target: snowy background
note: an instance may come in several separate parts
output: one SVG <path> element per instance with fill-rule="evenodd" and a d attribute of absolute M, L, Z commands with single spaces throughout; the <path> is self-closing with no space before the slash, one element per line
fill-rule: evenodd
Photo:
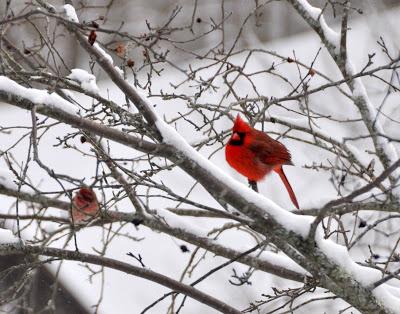
<path fill-rule="evenodd" d="M 140 254 L 146 267 L 178 280 L 196 248 L 187 243 L 190 253 L 182 253 L 179 246 L 185 243 L 167 235 L 155 232 L 143 226 L 135 227 L 130 224 L 114 224 L 110 229 L 97 227 L 84 228 L 77 233 L 78 247 L 83 252 L 102 252 L 107 256 L 130 263 L 136 263 L 127 253 Z M 103 295 L 98 313 L 138 313 L 169 290 L 153 283 L 108 268 L 93 276 L 86 266 L 75 262 L 63 261 L 58 278 L 90 311 Z M 295 191 L 302 210 L 317 207 L 338 196 L 331 179 L 331 173 L 309 169 L 314 164 L 326 163 L 327 159 L 333 160 L 333 155 L 286 136 L 280 140 L 290 149 L 295 166 L 284 169 Z M 377 41 L 383 36 L 394 55 L 399 51 L 400 30 L 396 27 L 400 9 L 377 11 L 366 5 L 370 12 L 350 19 L 349 43 L 348 52 L 358 71 L 368 63 L 368 54 L 376 53 L 374 66 L 385 64 L 386 60 Z M 328 75 L 332 79 L 340 79 L 340 74 L 328 53 L 323 49 L 318 52 L 322 45 L 315 33 L 303 32 L 281 38 L 277 29 L 268 36 L 256 28 L 244 36 L 242 47 L 271 51 L 287 57 L 296 58 L 308 66 L 316 59 L 313 69 Z M 251 285 L 235 286 L 228 283 L 234 269 L 239 273 L 247 271 L 248 267 L 237 262 L 215 273 L 197 287 L 239 309 L 245 309 L 250 302 L 262 299 L 261 294 L 272 294 L 271 287 L 286 288 L 301 287 L 299 283 L 291 282 L 257 271 L 251 278 Z M 44 163 L 58 172 L 82 179 L 89 185 L 98 168 L 88 144 L 82 144 L 77 137 L 71 141 L 82 153 L 56 146 L 58 136 L 64 136 L 73 130 L 60 123 L 42 136 L 39 154 Z M 184 78 L 177 70 L 167 68 L 161 75 L 153 78 L 151 92 L 143 90 L 159 115 L 167 121 L 173 119 L 178 111 L 182 113 L 189 111 L 184 100 L 160 100 L 159 92 L 193 95 L 198 91 L 188 83 L 175 90 L 171 85 L 181 82 Z M 357 117 L 357 111 L 348 99 L 331 87 L 309 97 L 309 103 L 314 110 L 341 120 Z M 182 196 L 190 192 L 190 199 L 206 205 L 218 206 L 200 184 L 191 189 L 195 181 L 179 169 L 160 173 L 152 179 L 163 184 Z M 243 71 L 250 74 L 278 63 L 277 71 L 294 83 L 299 81 L 298 67 L 293 63 L 279 64 L 280 59 L 260 51 L 253 54 L 246 63 Z M 143 2 L 127 15 L 129 4 L 121 5 L 108 22 L 111 27 L 118 23 L 117 16 L 121 14 L 127 29 L 135 27 L 135 34 L 145 30 L 145 24 L 139 16 L 151 16 L 156 21 L 155 11 L 163 17 L 163 9 L 148 6 Z M 389 255 L 394 239 L 374 233 L 371 237 L 365 237 L 362 244 L 350 251 L 355 260 L 362 262 L 369 256 L 368 245 L 373 245 L 375 252 L 381 255 Z M 89 85 L 81 86 L 96 92 L 119 103 L 125 103 L 124 95 L 95 67 L 94 77 L 83 77 Z M 259 192 L 289 211 L 294 209 L 277 175 L 271 174 L 259 185 Z M 252 80 L 260 94 L 278 98 L 288 94 L 293 87 L 272 75 L 255 75 Z M 317 128 L 319 132 L 338 139 L 366 133 L 361 123 L 338 124 L 326 119 L 319 119 Z M 392 92 L 385 101 L 384 112 L 380 119 L 388 135 L 399 137 L 398 125 L 389 118 L 400 118 L 398 109 L 399 101 L 398 92 Z M 0 104 L 0 126 L 31 126 L 30 113 L 5 104 Z M 219 242 L 241 252 L 257 244 L 251 234 L 232 229 L 219 236 Z M 182 282 L 189 283 L 226 260 L 201 249 L 194 259 L 201 261 L 188 278 L 186 275 Z M 221 145 L 217 144 L 200 149 L 202 155 L 210 158 L 213 163 L 246 186 L 246 180 L 227 165 Z M 32 185 L 45 192 L 60 191 L 60 186 L 33 163 L 27 173 Z M 312 303 L 301 308 L 295 313 L 334 313 L 346 307 L 346 303 L 338 299 Z M 192 145 L 209 136 L 195 130 L 190 123 L 180 120 L 172 125 Z M 181 218 L 202 233 L 207 233 L 227 222 L 222 219 L 194 218 Z M 307 126 L 308 120 L 279 107 L 274 107 L 266 113 L 270 117 L 276 117 L 300 126 Z M 374 78 L 363 78 L 373 103 L 380 104 L 385 94 L 384 85 Z M 353 143 L 354 151 L 367 167 L 371 160 L 370 143 L 361 140 Z M 18 164 L 27 161 L 29 135 L 10 150 Z M 6 150 L 27 130 L 20 129 L 8 134 L 0 134 L 0 150 Z M 72 68 L 90 70 L 87 55 L 76 47 L 78 53 L 69 52 L 74 59 Z M 187 300 L 182 313 L 215 313 L 211 309 L 193 300 Z M 110 143 L 113 157 L 120 158 L 138 157 L 139 152 Z M 239 97 L 256 97 L 254 91 L 243 78 L 235 83 L 235 90 L 241 93 Z M 217 103 L 226 91 L 222 88 L 216 92 L 204 92 L 199 99 L 200 103 Z M 160 209 L 176 206 L 175 202 L 159 197 L 150 198 L 150 208 Z M 287 131 L 287 127 L 277 124 L 265 123 L 256 127 L 276 135 Z M 0 195 L 2 213 L 12 213 L 15 209 L 15 199 Z M 193 68 L 199 67 L 203 61 L 190 59 L 184 54 L 174 60 L 183 69 L 190 63 Z M 301 270 L 285 257 L 265 252 L 265 258 Z M 31 240 L 41 236 L 36 233 L 36 225 L 31 225 L 22 231 L 23 238 Z M 229 130 L 233 123 L 228 119 L 221 119 L 215 123 L 215 129 L 221 132 Z M 149 313 L 166 313 L 171 299 L 166 299 L 150 310 Z M 125 199 L 113 205 L 115 210 L 132 212 L 131 204 Z M 364 183 L 349 176 L 345 186 L 350 192 Z M 242 52 L 230 58 L 230 62 L 242 66 L 248 53 Z M 14 178 L 3 159 L 0 164 L 2 178 Z M 48 222 L 41 226 L 50 233 L 64 227 Z M 310 79 L 310 89 L 326 82 L 316 75 Z M 216 40 L 212 36 L 199 44 L 198 51 L 206 48 Z M 72 97 L 84 106 L 90 99 L 77 93 Z M 209 67 L 201 71 L 203 77 L 212 76 L 216 68 Z M 62 247 L 66 237 L 54 239 L 52 246 Z M 49 208 L 48 213 L 67 217 L 67 213 Z M 73 70 L 71 79 L 82 80 L 82 73 Z M 48 267 L 55 273 L 61 263 L 53 262 Z M 201 5 L 201 9 L 208 13 L 213 2 Z M 5 226 L 13 231 L 16 227 L 14 222 L 6 221 Z M 371 214 L 363 212 L 359 216 L 364 219 L 372 219 Z M 284 103 L 288 107 L 298 107 L 297 101 Z M 354 218 L 347 217 L 348 228 L 354 225 Z M 111 194 L 108 190 L 101 198 L 104 203 Z M 135 171 L 141 171 L 142 164 L 133 164 Z M 313 297 L 326 295 L 322 290 L 316 292 Z M 235 33 L 235 26 L 226 25 L 227 29 Z M 201 121 L 202 117 L 194 115 L 190 119 Z M 139 80 L 144 80 L 146 73 L 139 73 Z M 376 174 L 381 172 L 381 166 L 377 162 Z M 100 267 L 89 266 L 92 271 L 99 271 Z M 390 233 L 399 230 L 392 224 Z M 223 101 L 227 105 L 234 98 L 228 98 Z M 71 241 L 66 248 L 75 249 Z M 79 16 L 81 21 L 91 17 Z M 295 130 L 288 135 L 297 135 Z M 118 236 L 113 237 L 113 232 L 118 232 Z M 26 212 L 33 212 L 28 206 Z M 290 26 L 285 34 L 290 33 Z"/>

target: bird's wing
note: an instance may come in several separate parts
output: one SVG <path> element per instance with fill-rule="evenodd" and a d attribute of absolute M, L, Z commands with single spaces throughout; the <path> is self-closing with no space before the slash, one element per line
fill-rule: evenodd
<path fill-rule="evenodd" d="M 249 145 L 249 149 L 254 152 L 258 159 L 262 162 L 272 166 L 285 164 L 290 165 L 292 164 L 291 160 L 291 156 L 289 152 L 284 145 L 268 136 L 268 135 L 258 130 L 254 135 L 253 139 Z"/>

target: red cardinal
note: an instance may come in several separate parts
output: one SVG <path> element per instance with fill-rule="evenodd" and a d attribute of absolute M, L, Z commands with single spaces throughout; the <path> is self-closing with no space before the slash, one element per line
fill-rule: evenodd
<path fill-rule="evenodd" d="M 72 214 L 74 223 L 82 223 L 89 220 L 89 219 L 94 217 L 98 212 L 99 206 L 96 195 L 92 189 L 88 188 L 81 188 L 75 195 L 72 200 Z"/>
<path fill-rule="evenodd" d="M 283 144 L 273 139 L 265 133 L 255 129 L 241 119 L 239 114 L 236 119 L 232 130 L 232 134 L 226 146 L 226 159 L 230 166 L 243 175 L 248 178 L 249 182 L 256 191 L 257 189 L 256 182 L 261 180 L 272 170 L 278 173 L 284 184 L 295 207 L 299 210 L 299 206 L 293 190 L 283 170 L 282 165 L 292 165 L 290 153 Z"/>

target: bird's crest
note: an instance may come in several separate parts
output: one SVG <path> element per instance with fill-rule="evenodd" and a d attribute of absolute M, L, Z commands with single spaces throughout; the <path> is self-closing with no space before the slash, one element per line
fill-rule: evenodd
<path fill-rule="evenodd" d="M 83 187 L 83 188 L 80 189 L 78 193 L 81 197 L 87 201 L 92 201 L 94 200 L 96 196 L 94 192 L 91 189 Z"/>
<path fill-rule="evenodd" d="M 238 114 L 235 121 L 233 128 L 234 133 L 235 132 L 242 133 L 246 133 L 250 131 L 251 129 L 250 125 L 243 120 L 242 119 L 239 114 Z"/>

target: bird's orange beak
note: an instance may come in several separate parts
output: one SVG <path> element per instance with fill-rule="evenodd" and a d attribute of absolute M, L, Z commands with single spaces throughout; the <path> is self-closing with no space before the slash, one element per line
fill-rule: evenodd
<path fill-rule="evenodd" d="M 232 137 L 231 135 L 231 140 L 236 141 L 240 141 L 240 137 L 238 133 L 237 132 L 233 132 Z"/>

